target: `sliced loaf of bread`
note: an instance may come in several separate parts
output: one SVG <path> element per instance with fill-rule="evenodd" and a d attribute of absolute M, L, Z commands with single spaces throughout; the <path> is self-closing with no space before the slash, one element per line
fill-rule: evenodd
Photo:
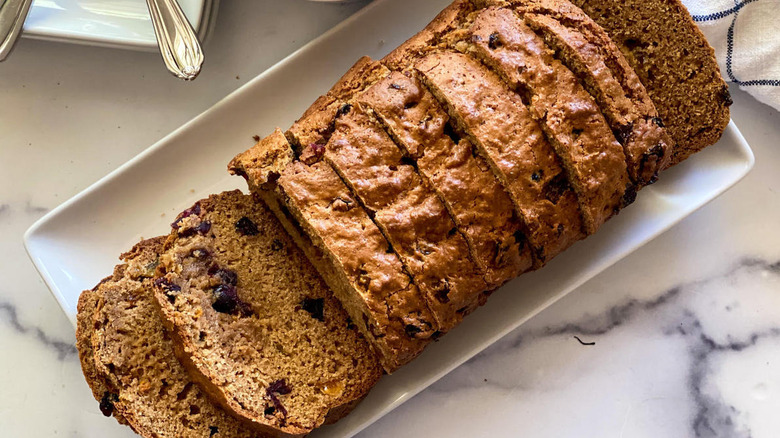
<path fill-rule="evenodd" d="M 276 436 L 302 436 L 328 421 L 340 418 L 366 395 L 382 374 L 378 360 L 320 277 L 270 211 L 251 196 L 235 191 L 210 196 L 179 215 L 160 258 L 154 291 L 163 319 L 178 347 L 180 359 L 210 396 L 231 413 L 261 431 Z"/>
<path fill-rule="evenodd" d="M 597 230 L 610 217 L 633 200 L 635 189 L 652 181 L 669 160 L 669 140 L 660 117 L 642 83 L 646 78 L 632 71 L 630 63 L 610 41 L 606 31 L 574 5 L 563 0 L 456 0 L 420 32 L 377 63 L 363 58 L 287 132 L 282 160 L 255 160 L 272 149 L 249 151 L 230 164 L 233 171 L 246 176 L 252 188 L 263 196 L 295 231 L 310 257 L 324 259 L 332 277 L 341 277 L 337 282 L 349 284 L 338 297 L 343 300 L 366 301 L 355 275 L 341 273 L 343 265 L 360 266 L 335 241 L 321 235 L 340 223 L 330 204 L 365 213 L 387 240 L 387 253 L 396 253 L 417 286 L 420 272 L 413 269 L 415 260 L 393 236 L 382 215 L 393 190 L 385 190 L 384 180 L 409 180 L 376 168 L 374 150 L 380 130 L 363 128 L 378 121 L 403 155 L 387 167 L 411 166 L 440 201 L 461 234 L 476 267 L 487 275 L 489 264 L 480 254 L 463 212 L 458 212 L 445 194 L 447 180 L 435 181 L 436 169 L 418 152 L 437 138 L 449 137 L 449 148 L 463 136 L 477 153 L 476 160 L 488 165 L 510 200 L 531 248 L 537 269 L 577 240 Z M 433 104 L 444 107 L 456 129 L 440 133 L 419 128 L 437 116 L 435 111 L 419 112 L 409 100 L 401 109 L 388 92 L 370 94 L 399 74 L 412 83 L 420 79 Z M 367 318 L 362 331 L 383 334 L 380 319 Z M 328 196 L 317 196 L 315 184 L 330 180 L 339 190 L 328 190 Z M 385 359 L 402 351 L 372 340 Z M 427 339 L 432 331 L 422 329 L 426 324 L 411 324 L 418 339 Z M 417 294 L 427 297 L 427 308 L 438 313 L 424 284 Z M 343 151 L 346 144 L 349 160 L 342 162 L 334 151 Z M 433 329 L 447 329 L 450 323 L 439 318 Z M 411 214 L 398 208 L 387 218 Z M 371 133 L 356 139 L 349 132 Z M 379 201 L 367 195 L 382 192 Z M 360 233 L 352 221 L 353 238 Z M 367 315 L 365 306 L 354 314 Z M 382 239 L 370 251 L 376 254 Z M 418 321 L 429 321 L 420 312 Z M 323 157 L 331 169 L 320 164 Z M 309 208 L 322 201 L 322 208 Z M 485 276 L 487 288 L 493 283 Z"/>
<path fill-rule="evenodd" d="M 234 158 L 228 167 L 231 173 L 243 176 L 254 193 L 258 194 L 273 211 L 326 280 L 351 316 L 353 322 L 374 346 L 386 371 L 392 372 L 418 355 L 436 333 L 433 317 L 425 301 L 386 239 L 328 163 L 318 162 L 293 161 L 292 147 L 279 129 L 272 134 L 261 140 L 252 148 Z"/>
<path fill-rule="evenodd" d="M 542 39 L 533 32 L 512 9 L 490 7 L 480 12 L 471 27 L 472 52 L 495 71 L 520 94 L 528 107 L 529 113 L 539 124 L 567 172 L 569 181 L 577 193 L 587 232 L 591 234 L 624 205 L 623 196 L 629 183 L 625 154 L 621 145 L 617 142 L 594 99 L 583 87 L 576 76 L 555 58 Z"/>
<path fill-rule="evenodd" d="M 529 269 L 532 263 L 531 254 L 509 196 L 496 179 L 485 160 L 477 154 L 472 144 L 466 139 L 457 136 L 444 109 L 413 75 L 394 72 L 370 88 L 358 99 L 360 104 L 368 108 L 410 158 L 415 159 L 420 174 L 437 193 L 467 240 L 474 259 L 483 271 L 489 288 L 495 288 Z"/>
<path fill-rule="evenodd" d="M 468 56 L 457 52 L 440 52 L 426 56 L 416 66 L 422 80 L 445 106 L 461 132 L 465 133 L 491 166 L 510 196 L 528 231 L 527 237 L 534 251 L 536 268 L 540 266 L 584 236 L 581 217 L 576 194 L 570 187 L 564 169 L 537 122 L 531 117 L 521 99 L 496 75 Z"/>

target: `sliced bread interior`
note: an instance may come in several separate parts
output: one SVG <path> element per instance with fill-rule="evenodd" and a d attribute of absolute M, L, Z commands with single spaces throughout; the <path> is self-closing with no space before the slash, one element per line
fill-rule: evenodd
<path fill-rule="evenodd" d="M 161 257 L 155 281 L 155 296 L 165 322 L 178 346 L 180 358 L 200 384 L 220 405 L 260 430 L 279 436 L 300 436 L 327 422 L 346 414 L 363 397 L 383 374 L 377 358 L 319 275 L 264 204 L 251 196 L 233 191 L 210 196 L 178 216 Z"/>
<path fill-rule="evenodd" d="M 112 415 L 121 423 L 127 424 L 144 438 L 260 437 L 265 436 L 243 425 L 214 404 L 192 380 L 186 370 L 176 359 L 172 342 L 164 332 L 152 293 L 152 278 L 164 240 L 160 237 L 140 242 L 130 251 L 122 256 L 124 263 L 116 267 L 114 274 L 99 284 L 95 289 L 83 292 L 79 302 L 77 344 L 87 380 L 100 403 L 100 411 L 107 416 Z"/>

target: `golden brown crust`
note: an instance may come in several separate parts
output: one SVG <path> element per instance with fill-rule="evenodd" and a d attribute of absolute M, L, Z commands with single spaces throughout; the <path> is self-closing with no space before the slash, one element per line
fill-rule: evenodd
<path fill-rule="evenodd" d="M 428 54 L 442 50 L 461 37 L 464 24 L 469 20 L 469 15 L 475 11 L 475 6 L 471 0 L 456 0 L 443 10 L 422 30 L 385 56 L 381 61 L 385 65 L 392 70 L 401 71 L 412 69 L 414 62 Z"/>
<path fill-rule="evenodd" d="M 282 172 L 294 159 L 294 153 L 281 130 L 277 128 L 272 134 L 258 141 L 256 146 L 234 157 L 228 165 L 229 172 L 243 176 L 251 185 L 249 190 L 258 191 L 272 188 L 274 181 L 280 176 Z"/>
<path fill-rule="evenodd" d="M 491 7 L 480 12 L 471 28 L 472 51 L 522 95 L 532 117 L 538 122 L 567 172 L 569 181 L 577 193 L 587 233 L 592 234 L 610 217 L 622 207 L 624 194 L 629 183 L 625 157 L 622 147 L 614 137 L 599 108 L 571 71 L 554 58 L 542 39 L 538 36 L 510 9 Z"/>
<path fill-rule="evenodd" d="M 576 196 L 569 186 L 557 157 L 538 124 L 530 115 L 518 95 L 513 92 L 494 74 L 486 70 L 481 64 L 465 55 L 454 52 L 445 52 L 426 56 L 416 67 L 427 86 L 445 106 L 462 131 L 466 132 L 488 162 L 510 195 L 526 226 L 526 235 L 534 251 L 535 266 L 539 267 L 582 237 L 581 219 Z M 493 117 L 498 112 L 504 117 Z"/>
<path fill-rule="evenodd" d="M 399 256 L 431 308 L 441 331 L 447 331 L 457 325 L 463 317 L 479 305 L 480 296 L 486 289 L 486 285 L 470 257 L 467 243 L 457 229 L 445 207 L 436 195 L 423 181 L 414 166 L 406 161 L 401 151 L 378 123 L 359 106 L 355 106 L 351 111 L 336 120 L 336 128 L 325 150 L 324 157 L 360 200 Z"/>
<path fill-rule="evenodd" d="M 384 66 L 368 57 L 364 56 L 353 65 L 325 95 L 319 97 L 293 125 L 286 133 L 287 138 L 295 149 L 299 152 L 304 148 L 313 144 L 325 144 L 332 133 L 334 126 L 333 122 L 345 104 L 372 84 L 388 74 L 389 72 Z"/>
<path fill-rule="evenodd" d="M 532 259 L 509 196 L 497 181 L 484 159 L 478 156 L 468 140 L 454 138 L 447 113 L 417 79 L 396 71 L 367 90 L 359 99 L 360 104 L 369 107 L 408 156 L 416 160 L 419 173 L 437 193 L 466 239 L 473 257 L 483 271 L 489 288 L 495 288 L 531 268 Z"/>
<path fill-rule="evenodd" d="M 595 98 L 617 139 L 623 146 L 630 177 L 638 188 L 655 181 L 659 172 L 669 165 L 674 141 L 667 135 L 662 122 L 643 87 L 632 90 L 631 83 L 640 83 L 632 69 L 615 71 L 607 65 L 609 58 L 617 59 L 619 65 L 627 63 L 616 46 L 604 44 L 601 40 L 597 43 L 591 42 L 585 32 L 569 27 L 551 16 L 533 13 L 524 13 L 523 17 L 530 26 L 544 37 L 545 42 L 556 50 L 559 59 L 571 70 L 576 73 L 590 94 Z M 641 95 L 639 99 L 632 98 L 636 93 Z M 588 18 L 580 11 L 584 21 Z M 577 9 L 572 4 L 568 9 Z M 649 107 L 643 102 L 650 102 Z"/>

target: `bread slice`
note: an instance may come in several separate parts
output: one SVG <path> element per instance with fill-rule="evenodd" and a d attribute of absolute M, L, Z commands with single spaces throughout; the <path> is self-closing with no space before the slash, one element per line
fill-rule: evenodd
<path fill-rule="evenodd" d="M 397 253 L 428 303 L 441 331 L 447 331 L 457 325 L 463 317 L 484 302 L 483 292 L 487 291 L 487 285 L 470 256 L 467 244 L 441 201 L 419 175 L 412 161 L 406 159 L 402 152 L 375 119 L 357 104 L 347 113 L 336 119 L 336 128 L 324 151 L 324 157 L 361 202 Z"/>
<path fill-rule="evenodd" d="M 470 51 L 494 70 L 521 95 L 528 106 L 530 115 L 539 123 L 560 159 L 578 196 L 587 233 L 593 233 L 624 204 L 623 197 L 629 182 L 624 151 L 612 133 L 598 106 L 573 73 L 554 58 L 542 39 L 538 36 L 510 9 L 492 7 L 479 12 L 471 28 Z"/>
<path fill-rule="evenodd" d="M 531 268 L 532 261 L 531 254 L 509 196 L 496 179 L 488 165 L 476 152 L 468 140 L 459 138 L 450 124 L 448 114 L 417 79 L 398 72 L 394 72 L 367 90 L 358 100 L 360 104 L 367 107 L 404 150 L 405 154 L 415 160 L 419 173 L 436 192 L 466 239 L 473 257 L 483 271 L 489 288 L 495 288 Z"/>
<path fill-rule="evenodd" d="M 105 416 L 113 415 L 120 423 L 127 424 L 140 435 L 149 438 L 261 437 L 259 433 L 248 428 L 216 406 L 194 382 L 176 358 L 171 340 L 166 336 L 153 299 L 151 278 L 165 238 L 159 237 L 140 242 L 130 251 L 122 255 L 123 264 L 116 267 L 113 274 L 93 289 L 83 292 L 79 300 L 78 312 L 77 343 L 84 373 Z"/>
<path fill-rule="evenodd" d="M 96 310 L 100 297 L 99 287 L 106 282 L 111 281 L 113 277 L 108 276 L 92 289 L 83 291 L 79 297 L 77 305 L 77 319 L 76 344 L 83 374 L 95 398 L 99 403 L 100 410 L 106 416 L 112 416 L 121 424 L 128 425 L 122 414 L 114 408 L 114 401 L 118 399 L 117 391 L 113 389 L 108 379 L 97 370 L 94 350 L 92 346 L 92 341 L 95 325 L 94 321 Z"/>
<path fill-rule="evenodd" d="M 332 418 L 343 415 L 365 396 L 382 374 L 381 366 L 368 345 L 355 329 L 340 304 L 270 211 L 253 197 L 236 190 L 212 196 L 200 201 L 177 217 L 162 254 L 154 283 L 154 294 L 165 323 L 176 342 L 181 360 L 211 397 L 227 410 L 262 432 L 276 436 L 303 436 Z"/>
<path fill-rule="evenodd" d="M 712 48 L 694 22 L 686 8 L 677 0 L 650 1 L 644 0 L 572 0 L 575 4 L 603 28 L 623 52 L 626 58 L 638 75 L 656 106 L 668 132 L 676 143 L 671 161 L 672 165 L 680 162 L 692 154 L 718 141 L 730 119 L 729 108 L 732 102 L 726 84 L 721 76 Z"/>
<path fill-rule="evenodd" d="M 617 139 L 622 145 L 632 183 L 638 188 L 642 187 L 657 180 L 659 171 L 668 166 L 674 144 L 666 132 L 654 106 L 643 110 L 641 102 L 646 99 L 633 100 L 629 94 L 630 90 L 620 76 L 607 66 L 608 57 L 605 52 L 612 51 L 612 58 L 621 59 L 622 55 L 614 44 L 606 44 L 600 41 L 592 42 L 580 29 L 567 27 L 555 18 L 544 14 L 524 13 L 525 22 L 544 38 L 545 43 L 556 51 L 557 58 L 572 71 L 576 73 L 585 88 L 594 97 Z M 621 72 L 636 77 L 635 73 L 629 68 Z M 574 5 L 568 4 L 570 9 L 576 9 Z M 646 95 L 643 87 L 638 91 Z M 557 5 L 563 2 L 549 2 Z"/>
<path fill-rule="evenodd" d="M 352 320 L 375 348 L 386 371 L 392 372 L 418 355 L 436 332 L 433 316 L 419 292 L 384 236 L 354 198 L 339 177 L 327 163 L 319 162 L 310 165 L 300 161 L 292 162 L 292 148 L 281 131 L 277 130 L 249 150 L 237 156 L 229 165 L 231 173 L 243 176 L 254 193 L 258 194 L 273 211 L 326 280 L 351 316 Z"/>
<path fill-rule="evenodd" d="M 554 151 L 547 141 L 540 127 L 530 115 L 518 95 L 509 89 L 498 76 L 485 69 L 480 63 L 463 54 L 455 52 L 441 52 L 424 57 L 416 66 L 424 83 L 445 106 L 459 127 L 478 148 L 510 195 L 528 231 L 527 237 L 534 251 L 536 268 L 540 266 L 584 236 L 576 194 L 571 190 L 565 173 Z"/>

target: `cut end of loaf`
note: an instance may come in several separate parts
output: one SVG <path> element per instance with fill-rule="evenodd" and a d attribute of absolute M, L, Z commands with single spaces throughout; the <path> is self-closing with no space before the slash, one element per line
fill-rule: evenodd
<path fill-rule="evenodd" d="M 244 177 L 252 190 L 266 190 L 270 188 L 281 173 L 294 158 L 294 154 L 283 132 L 278 127 L 272 134 L 260 140 L 255 146 L 233 158 L 227 168 L 231 174 Z"/>

